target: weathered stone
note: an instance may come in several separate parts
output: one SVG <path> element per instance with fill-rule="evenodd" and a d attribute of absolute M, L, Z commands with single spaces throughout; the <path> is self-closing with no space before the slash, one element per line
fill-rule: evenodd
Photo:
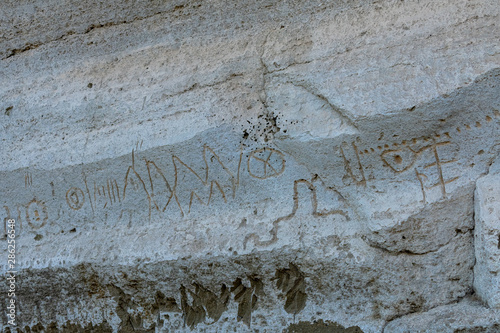
<path fill-rule="evenodd" d="M 2 4 L 0 19 L 0 116 L 3 129 L 0 133 L 0 216 L 5 231 L 2 241 L 6 243 L 9 217 L 16 220 L 17 318 L 20 331 L 186 332 L 267 331 L 322 329 L 371 332 L 432 328 L 432 322 L 457 321 L 456 330 L 497 327 L 496 312 L 471 303 L 454 303 L 475 293 L 492 307 L 498 304 L 498 213 L 498 167 L 490 166 L 500 153 L 500 83 L 499 6 L 496 0 L 396 1 L 204 1 L 66 1 L 48 4 L 38 0 Z M 489 314 L 467 326 L 467 309 L 473 314 L 484 310 Z M 8 330 L 6 313 L 0 313 L 2 328 Z M 4 250 L 2 272 L 6 274 L 8 252 Z"/>
<path fill-rule="evenodd" d="M 499 332 L 500 328 L 500 311 L 486 308 L 477 300 L 467 298 L 455 304 L 440 306 L 424 313 L 415 313 L 395 320 L 389 323 L 384 329 L 384 333 L 396 333 L 441 332 L 445 333 L 449 332 L 458 333 L 492 333 Z"/>
<path fill-rule="evenodd" d="M 474 242 L 475 250 L 476 263 L 474 267 L 474 287 L 479 297 L 492 308 L 500 308 L 500 204 L 500 160 L 497 160 L 491 167 L 488 175 L 480 178 L 477 183 L 475 199 L 475 244 Z"/>
<path fill-rule="evenodd" d="M 301 322 L 296 324 L 292 324 L 283 332 L 290 333 L 305 333 L 309 332 L 326 333 L 363 333 L 358 327 L 352 327 L 346 328 L 340 325 L 333 323 L 328 322 L 324 322 L 322 320 L 313 323 L 305 322 Z"/>

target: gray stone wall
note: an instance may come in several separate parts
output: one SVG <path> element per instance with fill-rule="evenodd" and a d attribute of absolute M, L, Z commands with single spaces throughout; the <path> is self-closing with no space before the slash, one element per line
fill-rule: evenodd
<path fill-rule="evenodd" d="M 4 332 L 237 332 L 497 332 L 500 326 L 500 195 L 499 191 L 500 113 L 500 7 L 497 1 L 229 1 L 49 1 L 4 1 L 0 15 L 0 220 L 2 224 L 2 275 L 9 277 L 15 269 L 15 297 L 8 296 L 9 281 L 2 297 L 0 321 Z M 12 219 L 15 223 L 15 267 L 8 266 L 11 252 Z M 12 326 L 8 305 L 15 299 L 15 322 Z"/>

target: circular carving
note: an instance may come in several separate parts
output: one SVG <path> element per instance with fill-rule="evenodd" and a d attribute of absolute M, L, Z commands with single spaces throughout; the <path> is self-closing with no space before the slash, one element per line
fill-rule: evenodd
<path fill-rule="evenodd" d="M 26 219 L 29 225 L 34 229 L 39 229 L 45 225 L 48 219 L 47 208 L 43 202 L 34 199 L 28 203 L 26 210 Z"/>
<path fill-rule="evenodd" d="M 70 208 L 74 210 L 78 210 L 83 206 L 85 199 L 84 193 L 83 192 L 80 188 L 72 187 L 67 191 L 66 195 L 66 199 L 68 204 Z"/>
<path fill-rule="evenodd" d="M 252 151 L 247 160 L 248 171 L 251 176 L 255 178 L 261 179 L 265 179 L 278 176 L 284 172 L 285 168 L 285 157 L 283 153 L 277 150 L 270 148 L 263 148 Z"/>

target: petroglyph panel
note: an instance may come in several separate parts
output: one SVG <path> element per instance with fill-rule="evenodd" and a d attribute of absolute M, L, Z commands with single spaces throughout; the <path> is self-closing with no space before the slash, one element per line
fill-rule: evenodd
<path fill-rule="evenodd" d="M 306 246 L 315 242 L 315 237 L 342 236 L 388 228 L 417 213 L 423 207 L 449 198 L 455 189 L 465 188 L 472 174 L 483 171 L 492 153 L 476 154 L 489 142 L 491 147 L 499 140 L 495 135 L 485 136 L 498 130 L 498 114 L 486 109 L 467 122 L 470 129 L 458 132 L 456 124 L 463 120 L 449 117 L 445 125 L 440 119 L 433 121 L 444 127 L 439 131 L 416 138 L 380 133 L 373 137 L 357 135 L 326 140 L 319 149 L 314 141 L 291 143 L 285 138 L 275 142 L 275 148 L 237 145 L 237 136 L 228 129 L 225 140 L 221 140 L 220 133 L 206 133 L 204 142 L 197 138 L 181 145 L 136 151 L 134 146 L 129 155 L 89 165 L 62 169 L 54 173 L 40 170 L 20 171 L 19 177 L 27 185 L 27 175 L 44 180 L 45 186 L 36 193 L 28 186 L 17 186 L 18 193 L 3 200 L 9 214 L 12 206 L 23 212 L 17 217 L 24 222 L 25 237 L 37 237 L 40 244 L 72 229 L 84 231 L 94 227 L 119 233 L 121 228 L 155 230 L 157 238 L 176 239 L 180 237 L 189 243 L 188 248 L 173 241 L 164 252 L 169 255 L 196 252 L 226 251 L 230 248 L 238 253 L 284 246 Z M 201 219 L 207 214 L 216 214 L 221 218 L 216 226 Z M 480 142 L 464 145 L 464 141 L 476 137 L 482 138 Z M 395 195 L 401 199 L 397 202 L 386 199 Z M 485 119 L 480 127 L 475 119 Z M 79 255 L 85 256 L 86 250 L 82 248 Z M 384 140 L 385 135 L 391 137 L 390 141 Z M 387 189 L 387 183 L 396 185 Z M 375 147 L 368 142 L 378 142 Z M 297 148 L 307 153 L 298 153 Z M 230 235 L 226 230 L 235 230 Z"/>
<path fill-rule="evenodd" d="M 278 332 L 310 327 L 381 332 L 388 327 L 396 332 L 411 314 L 419 315 L 476 297 L 494 307 L 499 297 L 494 287 L 498 234 L 495 223 L 494 161 L 500 153 L 500 47 L 498 43 L 500 8 L 494 0 L 337 2 L 303 1 L 194 2 L 117 4 L 114 0 L 100 6 L 85 0 L 49 7 L 39 0 L 28 0 L 22 4 L 6 3 L 0 22 L 13 31 L 1 31 L 0 92 L 0 219 L 4 226 L 0 241 L 8 242 L 8 219 L 16 219 L 16 263 L 19 276 L 19 331 L 200 332 Z M 0 330 L 7 332 L 5 312 L 0 315 Z"/>
<path fill-rule="evenodd" d="M 476 118 L 485 120 L 484 126 L 479 127 L 479 121 L 469 121 L 469 130 L 464 134 L 452 125 L 452 135 L 446 128 L 435 134 L 418 138 L 406 138 L 372 147 L 364 142 L 374 141 L 357 135 L 345 140 L 322 144 L 322 150 L 329 153 L 316 152 L 335 169 L 327 175 L 320 168 L 316 174 L 313 167 L 303 168 L 300 158 L 296 160 L 294 151 L 289 149 L 287 141 L 277 142 L 284 148 L 255 148 L 227 145 L 217 151 L 209 144 L 201 144 L 186 154 L 176 153 L 176 149 L 183 151 L 183 146 L 159 148 L 149 151 L 132 151 L 128 156 L 79 168 L 64 169 L 51 177 L 47 172 L 38 171 L 23 172 L 24 185 L 17 188 L 20 194 L 12 196 L 20 199 L 15 204 L 25 206 L 24 218 L 31 229 L 39 229 L 46 225 L 49 219 L 49 205 L 60 214 L 72 214 L 71 210 L 78 211 L 83 209 L 94 222 L 106 221 L 108 215 L 123 215 L 123 210 L 133 208 L 137 214 L 146 214 L 148 222 L 157 217 L 174 215 L 184 218 L 193 212 L 210 211 L 210 207 L 233 207 L 239 195 L 250 189 L 256 194 L 254 202 L 259 202 L 259 195 L 278 187 L 289 191 L 279 191 L 275 201 L 282 204 L 282 211 L 286 210 L 287 202 L 291 202 L 291 213 L 278 217 L 278 221 L 289 219 L 294 216 L 301 200 L 297 188 L 301 185 L 310 189 L 311 216 L 338 215 L 349 221 L 349 205 L 359 205 L 359 202 L 349 202 L 342 193 L 352 186 L 362 187 L 382 181 L 409 181 L 412 187 L 420 189 L 420 195 L 412 202 L 424 204 L 446 198 L 450 191 L 449 187 L 459 183 L 460 175 L 456 169 L 460 157 L 464 160 L 462 149 L 458 140 L 472 136 L 483 137 L 485 132 L 495 132 L 498 127 L 497 115 L 493 112 L 486 112 Z M 336 194 L 338 208 L 319 213 L 317 206 L 317 187 L 311 183 L 313 179 Z M 49 181 L 43 190 L 45 201 L 40 194 L 32 198 L 32 191 L 27 190 L 34 173 Z M 54 183 L 59 188 L 66 188 L 63 198 L 54 196 Z M 468 159 L 481 158 L 481 154 L 476 154 Z M 314 142 L 310 142 L 311 148 L 307 151 L 314 151 Z M 296 175 L 297 180 L 288 180 L 290 176 Z M 496 141 L 496 136 L 483 138 Z M 479 143 L 477 151 L 483 151 Z M 310 180 L 298 177 L 308 176 Z"/>

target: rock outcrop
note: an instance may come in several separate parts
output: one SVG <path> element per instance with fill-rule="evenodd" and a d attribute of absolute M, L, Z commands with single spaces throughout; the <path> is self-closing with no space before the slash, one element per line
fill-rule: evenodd
<path fill-rule="evenodd" d="M 4 332 L 312 332 L 497 332 L 500 328 L 500 171 L 498 159 L 500 150 L 500 7 L 496 0 L 352 1 L 76 1 L 50 2 L 32 0 L 2 4 L 0 31 L 0 139 L 0 218 L 4 225 L 2 273 L 15 270 L 15 326 L 10 323 L 7 309 L 0 314 Z M 7 244 L 13 219 L 15 223 L 15 268 L 9 267 Z M 11 302 L 5 293 L 5 308 Z"/>

